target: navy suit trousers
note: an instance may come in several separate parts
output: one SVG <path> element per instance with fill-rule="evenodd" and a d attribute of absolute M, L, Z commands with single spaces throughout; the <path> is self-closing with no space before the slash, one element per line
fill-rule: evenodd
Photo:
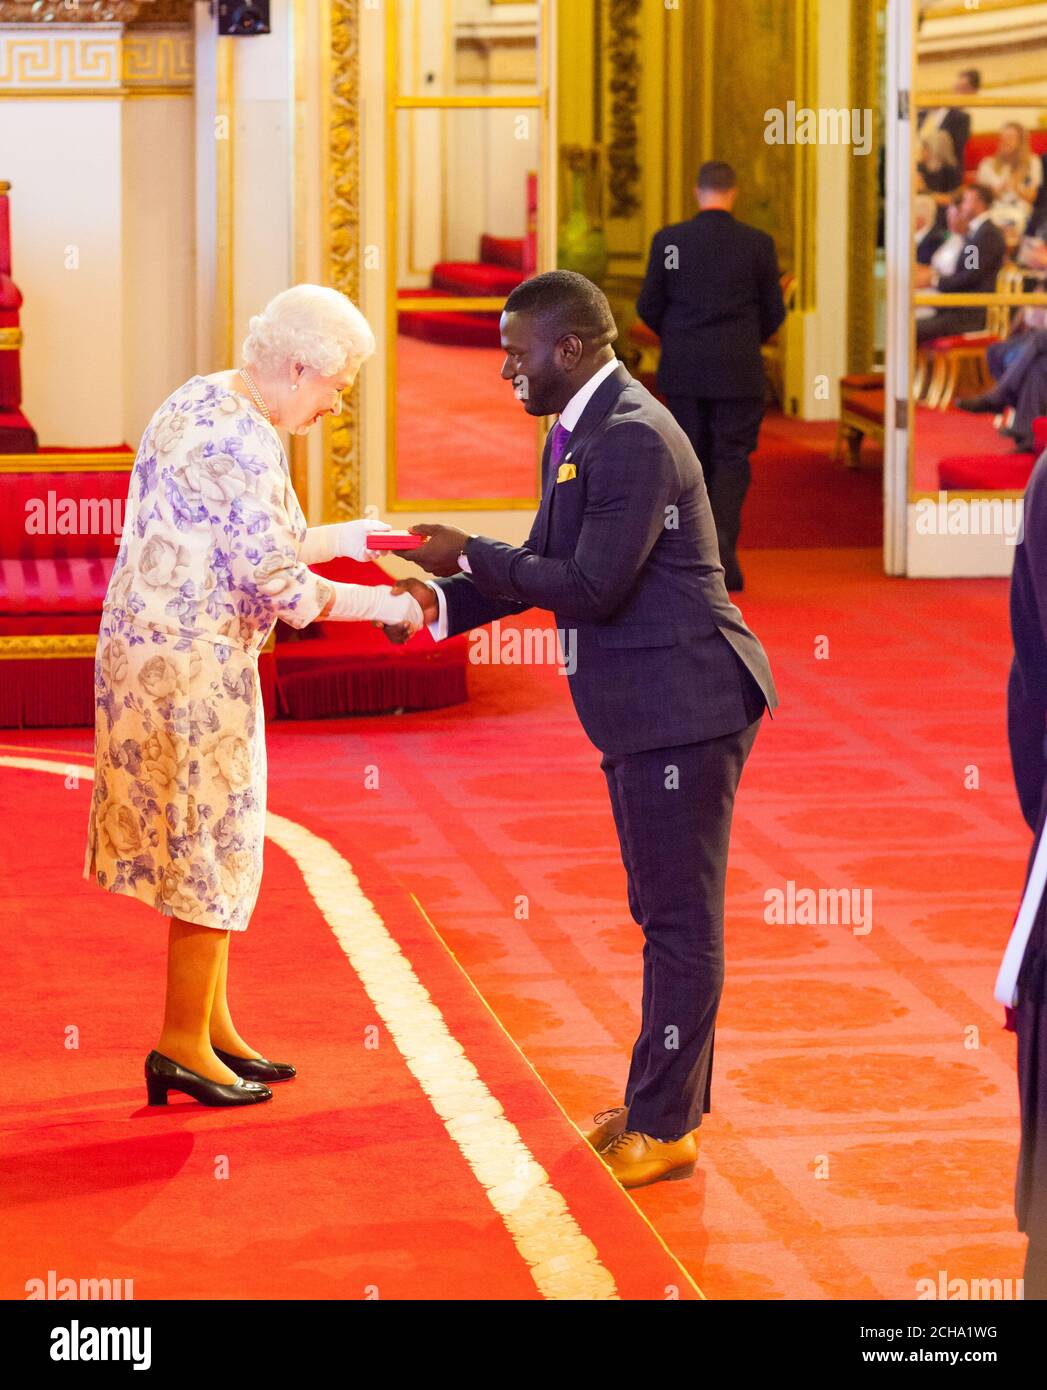
<path fill-rule="evenodd" d="M 661 1139 L 672 1139 L 698 1127 L 710 1104 L 714 1028 L 724 977 L 724 896 L 729 836 L 736 788 L 760 724 L 759 717 L 740 731 L 710 740 L 613 757 L 606 754 L 602 760 L 628 880 L 629 907 L 644 936 L 642 1016 L 639 1034 L 634 1045 L 625 1096 L 629 1111 L 629 1128 Z"/>

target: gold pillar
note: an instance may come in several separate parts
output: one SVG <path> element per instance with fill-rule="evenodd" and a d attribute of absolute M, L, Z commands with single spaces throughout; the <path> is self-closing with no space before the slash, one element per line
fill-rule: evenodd
<path fill-rule="evenodd" d="M 235 77 L 233 37 L 221 37 L 216 42 L 216 116 L 220 124 L 220 138 L 216 140 L 216 228 L 214 339 L 212 349 L 213 370 L 222 370 L 235 365 L 239 359 L 234 342 L 234 182 L 235 172 L 234 133 Z"/>
<path fill-rule="evenodd" d="M 852 160 L 849 197 L 848 306 L 848 343 L 847 370 L 851 373 L 868 372 L 872 369 L 874 354 L 876 289 L 875 284 L 876 231 L 879 188 L 877 148 L 879 137 L 879 55 L 878 19 L 884 8 L 884 0 L 851 0 L 851 105 L 872 111 L 873 151 L 869 157 Z"/>
<path fill-rule="evenodd" d="M 360 264 L 360 140 L 359 117 L 359 0 L 323 0 L 325 53 L 324 124 L 326 219 L 326 249 L 327 283 L 357 302 L 359 298 Z M 360 429 L 358 397 L 355 390 L 344 397 L 341 416 L 326 417 L 324 429 L 324 520 L 333 523 L 360 515 Z"/>

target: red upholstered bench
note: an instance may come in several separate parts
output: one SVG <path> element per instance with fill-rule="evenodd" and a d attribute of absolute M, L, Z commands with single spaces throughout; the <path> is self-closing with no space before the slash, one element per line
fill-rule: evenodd
<path fill-rule="evenodd" d="M 37 628 L 47 628 L 47 618 L 89 616 L 97 620 L 118 549 L 129 478 L 127 469 L 99 471 L 5 471 L 0 474 L 0 635 L 6 635 L 23 618 L 43 619 Z"/>
<path fill-rule="evenodd" d="M 398 333 L 430 342 L 458 346 L 500 348 L 499 312 L 430 309 L 426 307 L 426 300 L 446 298 L 446 291 L 429 289 L 401 291 L 398 303 Z M 418 310 L 405 307 L 408 299 L 420 301 Z"/>
<path fill-rule="evenodd" d="M 1005 454 L 975 453 L 943 457 L 938 464 L 939 487 L 944 490 L 973 491 L 1024 491 L 1036 460 L 1047 446 L 1047 417 L 1039 417 L 1033 423 L 1034 451 Z"/>
<path fill-rule="evenodd" d="M 939 486 L 942 490 L 973 491 L 1024 491 L 1038 454 L 1032 453 L 1009 454 L 943 458 L 938 464 Z"/>
<path fill-rule="evenodd" d="M 275 665 L 276 707 L 281 717 L 308 719 L 406 709 L 436 709 L 467 701 L 468 637 L 464 635 L 435 643 L 427 630 L 418 633 L 403 645 L 393 646 L 372 623 L 317 622 L 300 631 L 279 623 L 276 630 Z M 312 567 L 319 573 L 337 582 L 389 584 L 389 576 L 378 565 L 342 558 Z"/>
<path fill-rule="evenodd" d="M 133 458 L 129 449 L 91 455 L 41 453 L 30 458 L 0 458 L 0 727 L 89 726 L 94 723 L 93 664 L 102 606 L 117 555 Z M 260 656 L 259 667 L 265 712 L 302 718 L 440 707 L 467 700 L 467 640 L 465 636 L 435 645 L 427 631 L 394 648 L 372 624 L 318 623 L 300 633 L 280 623 Z M 346 582 L 389 582 L 377 566 L 341 560 L 316 568 Z"/>
<path fill-rule="evenodd" d="M 426 300 L 453 297 L 492 297 L 503 300 L 524 279 L 527 248 L 523 239 L 499 238 L 483 234 L 480 239 L 480 260 L 476 262 L 441 262 L 433 266 L 429 287 L 402 290 L 399 297 L 398 333 L 428 342 L 467 347 L 500 347 L 499 311 L 433 309 L 426 307 Z M 404 307 L 408 298 L 419 301 L 418 309 Z"/>
<path fill-rule="evenodd" d="M 129 449 L 96 453 L 48 452 L 17 456 L 0 456 L 0 726 L 90 725 L 93 721 L 93 658 L 103 600 L 115 562 L 122 527 L 132 459 Z"/>
<path fill-rule="evenodd" d="M 840 379 L 840 418 L 833 458 L 839 458 L 845 447 L 848 467 L 859 466 L 861 444 L 866 435 L 882 443 L 884 438 L 885 400 L 884 375 L 876 373 L 846 375 Z"/>
<path fill-rule="evenodd" d="M 431 287 L 444 293 L 465 296 L 490 296 L 505 297 L 524 280 L 522 271 L 499 265 L 480 262 L 443 262 L 434 265 L 431 274 Z"/>

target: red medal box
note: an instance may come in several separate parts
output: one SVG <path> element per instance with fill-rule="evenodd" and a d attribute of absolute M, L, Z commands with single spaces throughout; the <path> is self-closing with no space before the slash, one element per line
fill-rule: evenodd
<path fill-rule="evenodd" d="M 425 543 L 427 537 L 404 531 L 391 531 L 368 535 L 366 542 L 367 548 L 377 551 L 403 551 L 417 549 Z"/>

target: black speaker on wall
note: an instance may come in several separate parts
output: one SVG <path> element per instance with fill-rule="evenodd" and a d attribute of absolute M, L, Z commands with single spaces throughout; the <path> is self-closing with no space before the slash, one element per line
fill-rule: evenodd
<path fill-rule="evenodd" d="M 270 33 L 270 0 L 219 0 L 218 13 L 219 24 L 218 31 L 220 36 L 250 36 Z"/>

